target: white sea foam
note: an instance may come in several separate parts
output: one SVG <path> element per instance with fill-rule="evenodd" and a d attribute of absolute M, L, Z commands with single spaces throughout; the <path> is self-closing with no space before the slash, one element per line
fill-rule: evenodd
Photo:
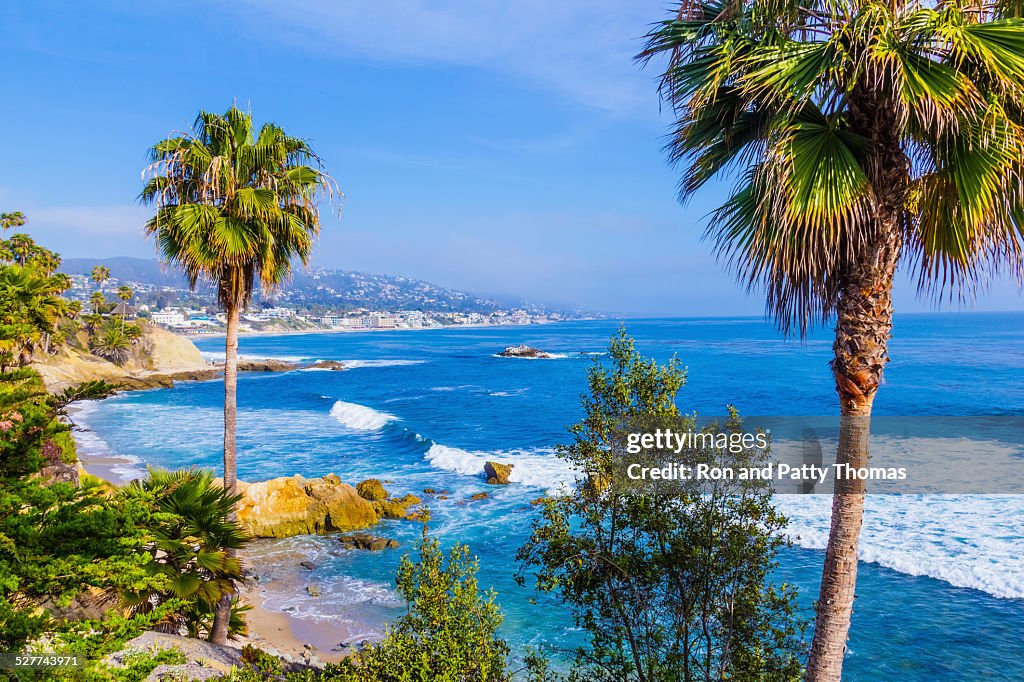
<path fill-rule="evenodd" d="M 99 408 L 99 401 L 84 401 L 73 405 L 69 411 L 76 428 L 72 432 L 78 454 L 87 464 L 90 457 L 97 457 L 108 458 L 113 461 L 110 471 L 119 477 L 120 481 L 127 481 L 143 477 L 147 474 L 142 460 L 135 456 L 120 454 L 114 451 L 106 441 L 102 438 L 90 427 L 89 419 Z"/>
<path fill-rule="evenodd" d="M 380 429 L 398 417 L 363 405 L 337 400 L 330 410 L 330 415 L 345 426 L 352 429 L 370 431 Z"/>
<path fill-rule="evenodd" d="M 575 471 L 563 460 L 555 456 L 554 450 L 550 448 L 540 448 L 528 450 L 498 450 L 490 452 L 464 450 L 440 444 L 434 442 L 425 454 L 425 459 L 434 467 L 466 475 L 483 476 L 485 462 L 494 461 L 514 465 L 510 475 L 510 481 L 555 492 L 563 491 L 572 486 L 577 478 Z"/>
<path fill-rule="evenodd" d="M 506 359 L 529 360 L 551 360 L 564 359 L 568 357 L 568 355 L 563 353 L 547 353 L 547 355 L 543 357 L 521 356 L 511 356 L 503 355 L 496 353 L 491 357 Z"/>
<path fill-rule="evenodd" d="M 349 359 L 345 360 L 339 360 L 346 369 L 371 368 L 375 368 L 405 366 L 423 364 L 426 360 L 404 359 Z"/>
<path fill-rule="evenodd" d="M 260 590 L 265 608 L 286 613 L 305 620 L 327 623 L 341 628 L 347 632 L 346 642 L 380 638 L 383 631 L 383 616 L 393 609 L 401 607 L 403 602 L 386 580 L 374 581 L 323 570 L 311 574 L 297 566 L 299 558 L 309 559 L 318 566 L 330 566 L 337 551 L 337 541 L 331 536 L 299 536 L 271 542 L 256 542 L 244 551 L 245 559 L 258 570 Z M 310 583 L 319 587 L 319 594 L 313 597 L 306 588 Z"/>
<path fill-rule="evenodd" d="M 283 355 L 243 354 L 238 354 L 239 361 L 258 362 L 271 361 L 290 362 L 295 363 L 307 361 L 313 361 L 313 359 L 307 356 Z M 202 357 L 210 362 L 222 363 L 225 359 L 225 351 L 201 351 Z"/>
<path fill-rule="evenodd" d="M 489 396 L 498 397 L 510 397 L 514 396 L 521 395 L 529 390 L 528 386 L 523 388 L 514 389 L 506 391 L 495 391 L 487 393 Z"/>
<path fill-rule="evenodd" d="M 1024 542 L 1024 497 L 1017 495 L 870 495 L 866 496 L 864 521 L 859 549 L 861 559 L 913 576 L 929 576 L 959 587 L 978 589 L 1000 598 L 1024 599 L 1024 560 L 1019 549 Z M 781 495 L 776 498 L 778 508 L 791 519 L 790 532 L 799 546 L 823 550 L 827 543 L 832 499 L 830 495 Z"/>

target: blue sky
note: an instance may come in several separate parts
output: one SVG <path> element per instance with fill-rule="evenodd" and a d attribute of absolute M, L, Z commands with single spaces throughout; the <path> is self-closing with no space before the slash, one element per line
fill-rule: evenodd
<path fill-rule="evenodd" d="M 36 238 L 70 256 L 155 255 L 139 230 L 146 213 L 136 202 L 147 147 L 168 133 L 188 127 L 199 109 L 225 110 L 233 101 L 311 141 L 346 194 L 339 211 L 326 215 L 315 262 L 325 266 L 419 277 L 447 286 L 641 315 L 759 315 L 763 304 L 726 274 L 700 239 L 703 217 L 722 200 L 728 185 L 711 187 L 684 208 L 675 201 L 675 176 L 660 151 L 668 120 L 658 108 L 653 69 L 641 72 L 631 61 L 649 24 L 667 11 L 662 0 L 604 0 L 429 2 L 236 0 L 232 2 L 6 2 L 0 9 L 2 82 L 0 121 L 5 132 L 0 159 L 0 209 L 25 211 Z M 1024 310 L 1024 300 L 1012 282 L 1000 281 L 969 309 Z M 919 301 L 905 278 L 896 290 L 899 310 L 932 310 L 935 304 Z"/>

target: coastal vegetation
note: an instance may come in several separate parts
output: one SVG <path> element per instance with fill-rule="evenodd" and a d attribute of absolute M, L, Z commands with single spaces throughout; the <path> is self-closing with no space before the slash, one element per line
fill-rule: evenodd
<path fill-rule="evenodd" d="M 691 486 L 624 485 L 620 454 L 626 431 L 650 432 L 671 425 L 680 432 L 699 432 L 694 416 L 681 413 L 675 400 L 685 381 L 685 371 L 675 357 L 663 366 L 640 356 L 624 329 L 610 342 L 606 364 L 596 364 L 589 373 L 589 392 L 583 396 L 584 419 L 572 427 L 573 442 L 558 449 L 558 455 L 587 477 L 570 493 L 546 498 L 529 540 L 519 551 L 521 583 L 533 570 L 537 589 L 557 595 L 568 608 L 588 641 L 574 653 L 572 679 L 648 682 L 728 679 L 790 681 L 802 678 L 803 623 L 797 612 L 793 587 L 771 583 L 777 551 L 788 543 L 781 535 L 787 520 L 772 507 L 770 483 L 709 482 Z M 751 466 L 763 461 L 767 454 L 746 449 L 715 460 L 721 466 Z M 733 411 L 727 423 L 703 426 L 705 432 L 742 433 L 742 422 Z M 707 450 L 672 454 L 673 461 L 710 456 Z"/>
<path fill-rule="evenodd" d="M 841 417 L 837 463 L 866 463 L 870 414 L 887 362 L 892 323 L 892 282 L 900 261 L 912 265 L 922 292 L 965 297 L 991 273 L 1008 270 L 1020 279 L 1023 270 L 1024 186 L 1020 160 L 1024 155 L 1024 23 L 1019 3 L 942 3 L 933 7 L 914 2 L 783 2 L 755 0 L 731 4 L 684 2 L 652 31 L 640 60 L 667 58 L 659 92 L 676 117 L 668 146 L 669 160 L 683 169 L 679 193 L 684 202 L 714 178 L 733 174 L 741 179 L 729 198 L 711 217 L 707 234 L 746 285 L 765 289 L 768 311 L 785 333 L 805 334 L 813 324 L 835 320 L 833 370 Z M 853 607 L 865 488 L 863 482 L 837 480 L 807 677 L 812 682 L 840 680 Z"/>
<path fill-rule="evenodd" d="M 59 295 L 67 286 L 67 277 L 52 275 L 59 258 L 22 234 L 0 244 L 0 253 L 13 255 L 0 260 L 0 357 L 0 589 L 0 650 L 23 651 L 43 637 L 48 651 L 76 654 L 90 659 L 90 666 L 61 673 L 22 671 L 18 679 L 118 679 L 99 672 L 99 658 L 146 628 L 193 614 L 201 606 L 203 589 L 150 603 L 145 613 L 127 614 L 106 609 L 131 595 L 168 594 L 179 583 L 194 584 L 194 567 L 182 562 L 172 571 L 159 569 L 163 560 L 147 549 L 168 538 L 167 529 L 195 518 L 196 511 L 143 504 L 132 496 L 114 494 L 109 485 L 79 471 L 67 408 L 73 402 L 107 396 L 113 387 L 96 380 L 56 393 L 47 393 L 38 372 L 27 366 L 32 357 L 56 351 L 65 338 L 60 329 L 74 311 Z M 140 661 L 137 672 L 149 664 Z"/>
<path fill-rule="evenodd" d="M 200 281 L 214 286 L 227 318 L 224 375 L 224 486 L 230 496 L 236 493 L 236 443 L 238 336 L 240 315 L 250 301 L 257 284 L 268 291 L 288 277 L 294 260 L 307 264 L 319 226 L 318 202 L 323 192 L 333 192 L 330 178 L 321 169 L 320 160 L 304 140 L 286 134 L 280 127 L 267 122 L 257 132 L 251 115 L 233 106 L 222 115 L 204 111 L 197 116 L 192 132 L 164 139 L 153 146 L 141 200 L 157 209 L 144 228 L 154 238 L 163 257 L 183 271 L 193 289 Z M 230 598 L 226 595 L 218 606 L 210 640 L 218 644 L 227 641 Z"/>

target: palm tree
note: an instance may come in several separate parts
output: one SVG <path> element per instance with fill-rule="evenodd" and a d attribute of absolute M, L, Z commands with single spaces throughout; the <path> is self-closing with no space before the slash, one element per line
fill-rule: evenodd
<path fill-rule="evenodd" d="M 202 279 L 217 286 L 218 298 L 227 315 L 224 381 L 224 485 L 232 496 L 236 491 L 236 401 L 239 316 L 250 300 L 256 284 L 269 291 L 290 275 L 293 258 L 307 264 L 319 225 L 318 200 L 323 190 L 333 197 L 332 180 L 322 172 L 319 159 L 305 141 L 288 135 L 276 124 L 266 123 L 256 132 L 251 115 L 232 106 L 224 115 L 201 111 L 191 132 L 160 141 L 151 150 L 152 163 L 143 176 L 148 180 L 139 198 L 157 209 L 146 225 L 147 234 L 153 236 L 163 257 L 183 270 L 193 288 Z M 230 602 L 225 599 L 219 606 L 211 641 L 224 642 Z"/>
<path fill-rule="evenodd" d="M 27 234 L 21 233 L 15 233 L 8 241 L 9 247 L 18 265 L 24 266 L 35 251 L 35 243 Z"/>
<path fill-rule="evenodd" d="M 93 308 L 93 313 L 100 316 L 102 307 L 106 301 L 105 295 L 98 291 L 90 295 L 89 301 Z"/>
<path fill-rule="evenodd" d="M 118 288 L 117 293 L 118 298 L 122 301 L 121 326 L 123 332 L 124 330 L 125 319 L 127 312 L 127 305 L 134 295 L 134 291 L 128 285 L 123 285 Z"/>
<path fill-rule="evenodd" d="M 5 371 L 9 365 L 24 366 L 31 361 L 33 352 L 41 346 L 48 351 L 50 336 L 55 333 L 57 324 L 69 311 L 69 302 L 60 296 L 66 281 L 62 278 L 46 277 L 30 267 L 10 265 L 0 268 L 0 328 L 4 329 L 4 339 L 0 340 L 0 371 Z"/>
<path fill-rule="evenodd" d="M 0 213 L 0 229 L 5 230 L 22 226 L 26 223 L 26 219 L 23 213 L 19 211 L 8 213 Z"/>
<path fill-rule="evenodd" d="M 104 283 L 110 279 L 110 270 L 106 266 L 98 265 L 91 270 L 91 278 L 99 287 L 99 291 L 102 292 Z"/>
<path fill-rule="evenodd" d="M 191 636 L 198 636 L 200 629 L 211 630 L 209 617 L 224 596 L 230 598 L 236 592 L 236 584 L 244 580 L 241 566 L 233 551 L 242 548 L 248 539 L 231 515 L 239 496 L 230 496 L 223 487 L 216 485 L 211 472 L 193 469 L 173 471 L 150 469 L 147 479 L 134 481 L 119 491 L 121 498 L 148 506 L 155 512 L 150 547 L 154 573 L 167 577 L 166 590 L 122 593 L 122 600 L 133 613 L 148 612 L 170 599 L 186 600 L 187 606 L 159 628 L 176 633 L 182 624 L 188 626 Z M 232 630 L 244 635 L 244 622 L 236 618 Z"/>
<path fill-rule="evenodd" d="M 131 356 L 130 340 L 123 331 L 109 323 L 104 329 L 90 340 L 90 350 L 92 354 L 109 361 L 119 366 L 125 364 Z"/>
<path fill-rule="evenodd" d="M 842 418 L 837 460 L 857 465 L 866 462 L 871 409 L 887 362 L 892 320 L 892 280 L 901 258 L 915 268 L 922 292 L 969 297 L 988 274 L 1006 268 L 1021 278 L 1023 217 L 1021 160 L 1024 156 L 1024 24 L 1019 3 L 956 3 L 882 2 L 878 0 L 687 2 L 670 19 L 654 26 L 640 61 L 667 56 L 660 92 L 677 118 L 667 147 L 670 160 L 684 168 L 679 190 L 683 201 L 724 171 L 738 171 L 741 180 L 725 204 L 711 215 L 708 234 L 748 286 L 766 289 L 767 310 L 785 332 L 805 334 L 812 325 L 835 319 L 833 370 Z M 865 484 L 839 480 L 835 486 L 831 524 L 806 679 L 815 681 L 840 679 L 853 604 Z"/>

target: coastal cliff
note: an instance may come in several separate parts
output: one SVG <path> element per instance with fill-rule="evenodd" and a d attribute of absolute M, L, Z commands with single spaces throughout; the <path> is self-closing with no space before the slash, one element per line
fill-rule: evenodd
<path fill-rule="evenodd" d="M 140 341 L 132 346 L 128 360 L 121 366 L 77 348 L 65 345 L 55 354 L 40 358 L 33 363 L 33 367 L 41 376 L 48 390 L 54 393 L 88 381 L 101 380 L 133 388 L 153 387 L 170 384 L 173 378 L 188 378 L 188 373 L 201 373 L 210 371 L 212 367 L 191 340 L 152 325 L 145 325 Z"/>

